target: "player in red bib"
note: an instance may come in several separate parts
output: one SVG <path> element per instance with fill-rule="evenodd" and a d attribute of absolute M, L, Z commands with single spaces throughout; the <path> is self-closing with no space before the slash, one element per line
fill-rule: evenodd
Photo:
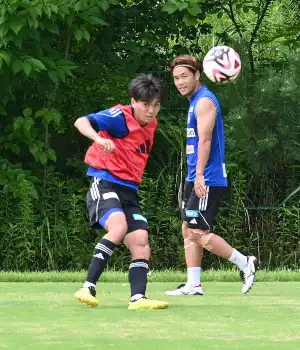
<path fill-rule="evenodd" d="M 74 126 L 85 136 L 94 141 L 86 153 L 85 162 L 88 166 L 87 175 L 92 178 L 87 196 L 87 203 L 91 227 L 97 229 L 103 227 L 107 232 L 96 246 L 88 271 L 86 280 L 81 289 L 75 293 L 75 298 L 91 306 L 97 306 L 99 302 L 96 298 L 96 284 L 106 266 L 115 248 L 123 242 L 131 252 L 132 258 L 129 268 L 129 281 L 131 289 L 131 296 L 128 309 L 163 309 L 168 307 L 168 303 L 146 298 L 146 291 L 148 267 L 150 256 L 150 249 L 148 239 L 148 223 L 139 205 L 138 186 L 141 182 L 144 171 L 153 143 L 154 134 L 157 126 L 157 118 L 163 94 L 163 86 L 161 81 L 151 75 L 140 74 L 129 84 L 129 96 L 131 100 L 131 106 L 117 105 L 109 109 L 77 119 Z"/>

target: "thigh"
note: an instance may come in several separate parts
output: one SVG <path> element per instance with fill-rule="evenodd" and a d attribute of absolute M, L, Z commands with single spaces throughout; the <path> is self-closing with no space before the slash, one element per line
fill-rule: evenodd
<path fill-rule="evenodd" d="M 128 228 L 128 233 L 130 233 L 137 230 L 145 230 L 149 233 L 149 228 L 147 220 L 143 213 L 141 209 L 138 205 L 128 204 L 127 203 L 124 207 L 124 212 L 126 217 Z"/>
<path fill-rule="evenodd" d="M 90 225 L 96 229 L 105 228 L 105 223 L 111 213 L 118 212 L 123 212 L 123 208 L 120 199 L 120 197 L 113 184 L 109 182 L 101 180 L 99 178 L 94 177 L 91 181 L 89 190 L 87 194 L 87 203 Z"/>
<path fill-rule="evenodd" d="M 130 233 L 139 230 L 145 230 L 149 233 L 149 228 L 147 220 L 143 213 L 139 203 L 139 197 L 136 191 L 129 189 L 125 189 L 127 190 L 122 191 L 122 201 L 124 213 L 126 217 L 128 228 L 128 233 Z"/>
<path fill-rule="evenodd" d="M 187 204 L 185 212 L 185 219 L 188 223 L 188 227 L 198 229 L 212 231 L 214 220 L 217 213 L 217 210 L 222 199 L 226 196 L 227 192 L 227 187 L 223 187 L 207 186 L 207 194 L 205 197 L 199 198 L 196 195 L 194 189 L 193 189 Z"/>

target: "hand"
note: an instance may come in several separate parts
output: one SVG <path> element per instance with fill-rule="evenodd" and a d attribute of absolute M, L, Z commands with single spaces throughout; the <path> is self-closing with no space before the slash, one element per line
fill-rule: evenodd
<path fill-rule="evenodd" d="M 106 153 L 111 153 L 115 150 L 115 146 L 113 141 L 109 139 L 98 137 L 97 137 L 95 141 L 97 144 L 101 146 Z"/>
<path fill-rule="evenodd" d="M 196 175 L 196 179 L 194 185 L 195 192 L 198 198 L 202 198 L 202 197 L 206 196 L 207 192 L 205 185 L 204 175 Z"/>

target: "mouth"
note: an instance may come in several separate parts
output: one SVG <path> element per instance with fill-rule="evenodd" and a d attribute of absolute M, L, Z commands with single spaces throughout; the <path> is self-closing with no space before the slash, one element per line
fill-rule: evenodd
<path fill-rule="evenodd" d="M 186 87 L 182 87 L 178 89 L 181 93 L 183 93 L 188 89 Z"/>

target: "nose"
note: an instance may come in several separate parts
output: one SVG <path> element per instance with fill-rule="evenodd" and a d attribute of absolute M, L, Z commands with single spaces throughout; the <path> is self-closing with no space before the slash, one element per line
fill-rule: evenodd
<path fill-rule="evenodd" d="M 180 87 L 182 87 L 184 83 L 185 82 L 181 79 L 180 78 L 177 82 L 177 86 Z"/>
<path fill-rule="evenodd" d="M 149 106 L 148 109 L 148 113 L 147 114 L 152 116 L 154 113 L 154 107 L 153 106 Z"/>

